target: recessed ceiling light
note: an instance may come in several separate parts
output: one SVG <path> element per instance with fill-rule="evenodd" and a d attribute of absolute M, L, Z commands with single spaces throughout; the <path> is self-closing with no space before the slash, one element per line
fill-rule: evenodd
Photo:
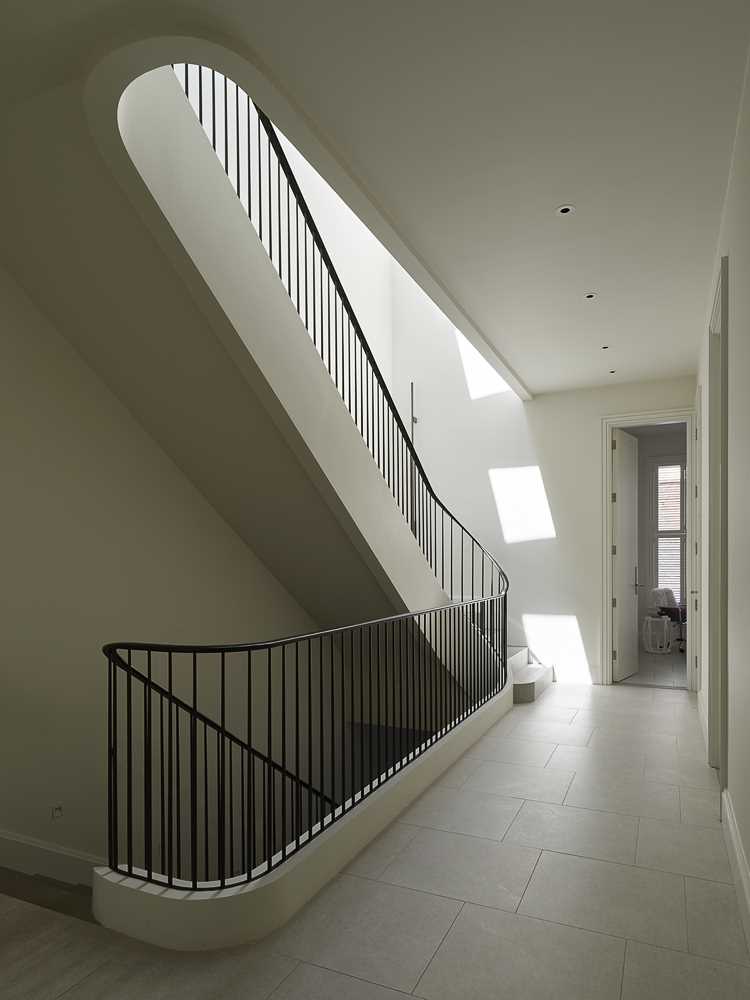
<path fill-rule="evenodd" d="M 572 214 L 575 212 L 575 206 L 569 204 L 565 204 L 560 206 L 556 209 L 557 214 L 564 216 Z"/>
<path fill-rule="evenodd" d="M 592 292 L 589 292 L 585 294 L 585 298 L 588 300 L 592 300 L 596 298 L 596 293 Z"/>

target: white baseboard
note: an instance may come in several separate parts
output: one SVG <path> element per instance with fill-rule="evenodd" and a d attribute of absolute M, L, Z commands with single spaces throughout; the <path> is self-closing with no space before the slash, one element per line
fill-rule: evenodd
<path fill-rule="evenodd" d="M 33 875 L 37 874 L 74 884 L 91 884 L 93 868 L 106 863 L 104 859 L 95 855 L 34 838 L 12 831 L 0 829 L 0 866 Z"/>
<path fill-rule="evenodd" d="M 729 791 L 725 789 L 722 794 L 722 826 L 735 882 L 739 907 L 748 948 L 750 949 L 750 866 L 736 820 Z"/>

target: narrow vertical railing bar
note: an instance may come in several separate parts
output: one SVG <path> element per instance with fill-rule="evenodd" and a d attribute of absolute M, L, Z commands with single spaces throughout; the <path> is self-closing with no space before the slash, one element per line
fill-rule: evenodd
<path fill-rule="evenodd" d="M 118 764 L 118 676 L 114 662 L 109 658 L 111 668 L 110 672 L 111 708 L 110 753 L 111 797 L 110 838 L 110 867 L 116 871 L 119 867 L 119 825 L 118 802 L 119 779 Z"/>
<path fill-rule="evenodd" d="M 168 884 L 172 887 L 174 874 L 173 867 L 173 821 L 174 805 L 173 772 L 174 759 L 173 746 L 173 655 L 170 650 L 167 661 L 168 667 L 168 730 L 167 736 L 168 748 L 168 761 L 167 766 L 169 785 L 169 789 L 167 809 L 167 842 L 168 846 L 167 869 Z"/>
<path fill-rule="evenodd" d="M 126 716 L 127 724 L 126 777 L 127 783 L 126 787 L 127 801 L 127 833 L 126 842 L 128 871 L 132 874 L 133 866 L 133 800 L 132 761 L 132 672 L 128 669 L 126 684 Z M 132 657 L 129 650 L 128 655 L 128 667 L 132 667 Z"/>
<path fill-rule="evenodd" d="M 191 876 L 193 888 L 197 888 L 197 858 L 198 848 L 197 825 L 197 717 L 196 713 L 197 707 L 197 655 L 194 651 L 192 658 L 193 667 L 192 711 L 190 717 L 191 721 L 190 734 L 190 842 Z"/>
<path fill-rule="evenodd" d="M 144 686 L 144 757 L 143 761 L 144 772 L 144 866 L 149 880 L 153 874 L 152 853 L 153 832 L 152 827 L 152 720 L 151 711 L 152 653 L 148 649 L 147 654 L 147 682 Z"/>
<path fill-rule="evenodd" d="M 286 859 L 287 843 L 287 828 L 286 789 L 284 783 L 284 777 L 286 773 L 286 745 L 287 741 L 286 720 L 286 644 L 282 644 L 281 649 L 281 757 L 282 775 L 281 814 L 282 860 Z"/>

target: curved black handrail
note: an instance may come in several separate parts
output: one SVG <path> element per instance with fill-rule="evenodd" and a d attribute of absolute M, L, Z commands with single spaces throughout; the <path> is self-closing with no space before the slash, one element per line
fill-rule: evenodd
<path fill-rule="evenodd" d="M 507 577 L 499 564 L 438 498 L 421 463 L 270 120 L 234 83 L 234 136 L 227 79 L 198 66 L 198 98 L 193 107 L 312 340 L 431 568 L 453 599 L 447 605 L 274 640 L 235 644 L 108 643 L 108 817 L 110 867 L 167 886 L 213 889 L 261 878 L 324 830 L 502 690 L 507 682 Z M 223 80 L 223 124 L 216 115 Z M 188 66 L 184 67 L 184 91 L 191 100 Z M 240 129 L 240 105 L 247 109 L 246 128 Z M 231 175 L 230 147 L 234 150 L 234 179 Z M 240 165 L 246 168 L 244 198 Z M 300 253 L 300 218 L 304 245 Z"/>
<path fill-rule="evenodd" d="M 452 591 L 458 574 L 460 598 L 505 593 L 509 582 L 500 564 L 440 499 L 430 481 L 372 351 L 270 119 L 239 86 L 209 68 L 183 64 L 172 67 L 211 144 L 270 257 L 301 318 L 383 474 L 441 584 Z M 357 377 L 355 358 L 354 379 L 339 370 L 339 334 L 344 365 L 344 313 L 368 368 Z M 300 215 L 304 223 L 303 250 L 300 258 Z M 327 281 L 327 312 L 324 306 L 323 267 Z M 377 385 L 376 401 L 368 384 L 369 375 Z M 332 325 L 337 356 L 332 361 L 331 340 Z M 363 416 L 360 394 L 372 412 Z M 336 297 L 341 305 L 341 327 L 339 331 Z M 334 317 L 331 321 L 331 284 L 334 292 Z M 320 282 L 316 274 L 316 251 L 320 261 Z M 469 554 L 464 567 L 465 543 L 469 542 Z M 308 251 L 307 233 L 312 241 L 312 259 Z M 489 586 L 485 586 L 485 563 L 489 571 Z M 319 309 L 321 328 L 316 331 L 316 317 Z M 381 403 L 388 417 L 376 412 Z M 481 574 L 477 581 L 477 560 L 481 562 Z M 261 141 L 261 127 L 266 138 L 265 150 Z M 295 225 L 292 221 L 291 207 L 295 212 Z M 328 339 L 326 356 L 324 333 Z"/>
<path fill-rule="evenodd" d="M 115 870 L 160 884 L 209 890 L 261 878 L 333 824 L 504 689 L 507 680 L 505 593 L 278 640 L 224 646 L 144 643 L 108 644 L 108 797 L 109 865 Z"/>
<path fill-rule="evenodd" d="M 262 110 L 256 105 L 257 113 L 269 139 L 307 223 L 352 324 L 356 335 L 368 360 L 412 460 L 432 499 L 462 530 L 471 541 L 481 548 L 485 556 L 497 571 L 507 590 L 509 581 L 501 566 L 491 554 L 443 503 L 433 488 L 374 356 L 317 227 L 272 123 Z"/>

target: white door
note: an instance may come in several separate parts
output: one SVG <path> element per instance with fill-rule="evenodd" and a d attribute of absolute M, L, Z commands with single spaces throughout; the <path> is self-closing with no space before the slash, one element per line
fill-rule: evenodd
<path fill-rule="evenodd" d="M 613 681 L 621 681 L 639 670 L 638 605 L 638 440 L 621 429 L 614 429 L 612 460 L 612 522 L 613 526 L 612 587 L 614 602 L 612 610 L 613 662 Z"/>

